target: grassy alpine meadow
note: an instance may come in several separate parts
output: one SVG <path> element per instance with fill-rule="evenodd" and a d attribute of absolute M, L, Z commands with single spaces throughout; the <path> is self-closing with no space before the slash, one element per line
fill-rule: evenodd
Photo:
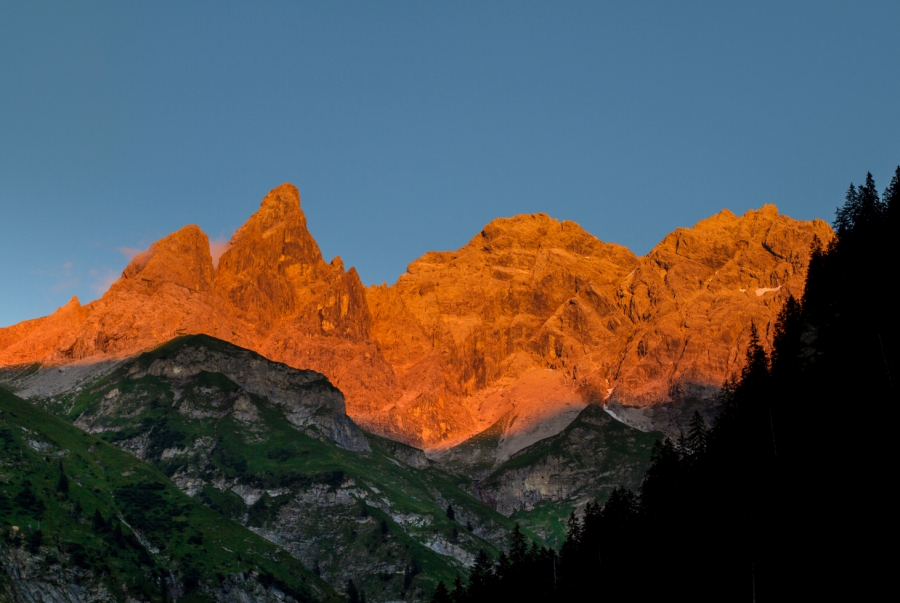
<path fill-rule="evenodd" d="M 177 379 L 149 374 L 147 369 L 155 360 L 173 358 L 183 346 L 200 346 L 217 353 L 231 353 L 235 346 L 207 337 L 183 337 L 125 363 L 111 373 L 66 394 L 38 403 L 63 419 L 95 434 L 100 440 L 146 461 L 182 490 L 213 511 L 276 543 L 341 591 L 349 580 L 376 598 L 428 598 L 438 581 L 452 582 L 458 574 L 464 575 L 481 548 L 496 557 L 516 523 L 489 507 L 461 488 L 459 478 L 428 462 L 418 449 L 371 434 L 364 434 L 372 450 L 363 452 L 342 449 L 314 424 L 299 426 L 291 422 L 286 409 L 264 396 L 251 393 L 220 372 L 204 371 Z"/>
<path fill-rule="evenodd" d="M 335 591 L 288 553 L 249 530 L 185 495 L 157 470 L 95 436 L 78 429 L 6 391 L 0 390 L 0 515 L 4 564 L 45 568 L 43 575 L 55 576 L 60 581 L 104 590 L 117 600 L 135 599 L 158 602 L 174 596 L 183 601 L 213 601 L 211 593 L 220 588 L 238 588 L 250 592 L 277 589 L 299 601 L 335 600 Z"/>

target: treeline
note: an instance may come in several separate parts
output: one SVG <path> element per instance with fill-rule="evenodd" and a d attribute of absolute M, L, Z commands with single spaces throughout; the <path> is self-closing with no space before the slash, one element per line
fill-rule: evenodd
<path fill-rule="evenodd" d="M 708 427 L 698 414 L 679 441 L 658 442 L 638 493 L 616 488 L 604 506 L 588 505 L 582 517 L 570 516 L 566 541 L 559 552 L 528 544 L 517 528 L 508 551 L 494 562 L 481 553 L 467 583 L 439 584 L 432 603 L 662 600 L 727 601 L 870 600 L 889 587 L 893 506 L 893 453 L 898 332 L 897 304 L 894 289 L 898 276 L 898 216 L 900 212 L 900 166 L 887 189 L 879 195 L 870 173 L 862 186 L 850 188 L 833 224 L 837 236 L 830 242 L 814 243 L 804 298 L 787 300 L 774 327 L 772 354 L 766 354 L 754 325 L 744 371 L 723 387 L 714 424 Z"/>

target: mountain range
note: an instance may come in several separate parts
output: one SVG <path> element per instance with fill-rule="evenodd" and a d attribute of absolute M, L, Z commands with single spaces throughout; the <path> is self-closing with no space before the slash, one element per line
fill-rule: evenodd
<path fill-rule="evenodd" d="M 650 463 L 654 442 L 678 434 L 697 413 L 709 422 L 723 381 L 741 372 L 753 331 L 770 348 L 777 316 L 786 298 L 802 296 L 811 256 L 834 237 L 824 221 L 793 221 L 768 205 L 739 217 L 727 211 L 670 234 L 643 258 L 621 246 L 602 242 L 573 223 L 535 214 L 494 220 L 456 252 L 430 252 L 413 262 L 395 284 L 367 287 L 336 258 L 326 263 L 307 228 L 297 189 L 288 183 L 273 189 L 216 259 L 204 232 L 188 225 L 136 256 L 102 298 L 82 306 L 76 298 L 50 315 L 0 329 L 0 437 L 6 447 L 0 462 L 0 600 L 51 592 L 56 600 L 329 600 L 359 590 L 373 601 L 426 600 L 437 586 L 471 570 L 481 550 L 495 556 L 513 533 L 555 547 L 564 542 L 568 514 L 607 499 L 616 487 L 638 488 Z M 65 490 L 51 487 L 54 472 L 71 476 Z"/>
<path fill-rule="evenodd" d="M 135 257 L 103 297 L 84 306 L 75 298 L 51 315 L 0 329 L 0 366 L 93 364 L 137 354 L 184 334 L 208 334 L 291 366 L 323 373 L 345 396 L 348 416 L 373 433 L 439 453 L 493 427 L 502 429 L 496 455 L 502 459 L 561 430 L 590 403 L 600 403 L 621 420 L 644 429 L 658 428 L 676 435 L 678 426 L 664 410 L 687 399 L 710 400 L 726 378 L 740 369 L 752 324 L 768 343 L 777 312 L 786 297 L 802 295 L 811 246 L 831 240 L 832 230 L 823 220 L 799 221 L 780 215 L 772 204 L 738 217 L 728 210 L 666 236 L 650 253 L 639 258 L 622 246 L 602 242 L 576 224 L 537 213 L 493 220 L 457 251 L 431 252 L 412 262 L 394 285 L 364 287 L 354 267 L 346 270 L 338 257 L 327 263 L 308 229 L 295 186 L 285 183 L 266 194 L 258 211 L 233 235 L 224 253 L 214 263 L 206 234 L 190 225 L 160 240 Z"/>

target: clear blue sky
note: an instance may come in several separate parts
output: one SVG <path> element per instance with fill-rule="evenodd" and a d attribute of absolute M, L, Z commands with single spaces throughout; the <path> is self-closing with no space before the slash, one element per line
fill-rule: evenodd
<path fill-rule="evenodd" d="M 336 254 L 358 269 L 365 284 L 393 281 L 425 250 L 459 248 L 494 217 L 541 211 L 577 222 L 597 236 L 645 254 L 665 233 L 727 208 L 738 213 L 772 202 L 793 218 L 830 220 L 849 183 L 872 171 L 881 189 L 900 160 L 900 2 L 656 2 L 360 2 L 273 3 L 259 2 L 3 2 L 0 15 L 0 326 L 49 313 L 76 293 L 83 302 L 96 298 L 128 262 L 123 248 L 139 249 L 188 223 L 198 223 L 213 239 L 227 237 L 253 213 L 267 190 L 287 180 L 298 185 L 309 224 L 328 261 Z"/>

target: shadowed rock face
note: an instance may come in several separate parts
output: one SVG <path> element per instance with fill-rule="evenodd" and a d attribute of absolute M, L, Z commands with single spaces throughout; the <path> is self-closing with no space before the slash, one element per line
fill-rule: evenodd
<path fill-rule="evenodd" d="M 143 371 L 139 365 L 134 365 L 129 377 L 136 380 L 145 374 L 171 379 L 188 379 L 202 372 L 221 373 L 249 393 L 268 398 L 271 402 L 283 408 L 289 421 L 297 427 L 318 426 L 326 436 L 344 449 L 360 452 L 369 450 L 369 446 L 363 434 L 346 414 L 343 396 L 323 375 L 312 371 L 297 370 L 283 364 L 272 362 L 248 350 L 230 347 L 219 351 L 202 338 L 192 338 L 189 343 L 180 346 L 175 353 L 155 360 Z"/>
<path fill-rule="evenodd" d="M 205 333 L 253 350 L 273 360 L 323 373 L 345 394 L 348 415 L 372 431 L 427 448 L 446 448 L 492 426 L 503 416 L 514 417 L 515 404 L 504 402 L 503 390 L 519 391 L 536 378 L 527 374 L 537 369 L 553 371 L 553 385 L 571 393 L 546 397 L 528 416 L 564 416 L 575 400 L 614 403 L 623 407 L 646 407 L 687 397 L 709 396 L 741 363 L 752 323 L 768 340 L 782 300 L 802 293 L 813 238 L 826 242 L 833 234 L 823 221 L 801 222 L 779 215 L 772 205 L 739 217 L 726 210 L 690 228 L 675 230 L 646 256 L 639 258 L 622 246 L 603 243 L 573 223 L 535 214 L 494 220 L 460 250 L 428 253 L 411 264 L 395 285 L 364 288 L 354 268 L 345 271 L 339 257 L 327 264 L 307 228 L 296 187 L 287 183 L 269 192 L 257 212 L 236 232 L 216 269 L 210 256 L 208 238 L 195 226 L 188 226 L 158 242 L 134 259 L 104 297 L 83 307 L 75 299 L 52 315 L 0 330 L 0 366 L 33 362 L 64 363 L 79 359 L 133 355 L 182 334 Z"/>

